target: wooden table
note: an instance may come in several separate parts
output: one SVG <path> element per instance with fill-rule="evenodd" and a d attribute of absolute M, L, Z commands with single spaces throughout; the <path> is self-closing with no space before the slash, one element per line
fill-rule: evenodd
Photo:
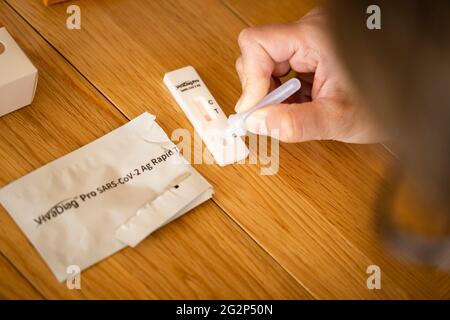
<path fill-rule="evenodd" d="M 299 144 L 280 144 L 280 172 L 271 176 L 260 176 L 260 165 L 235 165 L 222 168 L 215 165 L 195 165 L 196 169 L 210 181 L 215 190 L 214 198 L 150 236 L 134 249 L 128 248 L 82 272 L 82 290 L 69 290 L 64 283 L 58 283 L 42 259 L 4 209 L 0 209 L 0 298 L 75 298 L 170 299 L 174 298 L 239 299 L 408 298 L 449 298 L 449 277 L 434 270 L 409 264 L 392 256 L 383 249 L 374 228 L 373 206 L 385 177 L 385 169 L 392 157 L 381 145 L 350 145 L 334 142 L 311 142 Z M 273 0 L 258 1 L 244 0 L 118 0 L 74 1 L 45 8 L 39 0 L 0 0 L 0 24 L 6 27 L 39 70 L 39 81 L 36 96 L 32 105 L 0 118 L 0 187 L 100 137 L 146 111 L 156 115 L 158 123 L 168 134 L 177 128 L 193 129 L 162 83 L 163 73 L 187 65 L 194 65 L 226 113 L 230 114 L 240 93 L 240 85 L 233 66 L 239 52 L 236 40 L 240 30 L 249 25 L 289 21 L 299 18 L 311 8 L 315 1 Z M 373 264 L 380 266 L 382 273 L 382 290 L 368 290 L 366 268 Z M 81 30 L 68 30 L 66 7 L 74 3 L 81 7 Z"/>

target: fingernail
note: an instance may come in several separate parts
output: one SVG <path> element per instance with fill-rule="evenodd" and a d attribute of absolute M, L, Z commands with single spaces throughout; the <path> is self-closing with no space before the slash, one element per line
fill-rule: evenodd
<path fill-rule="evenodd" d="M 258 110 L 252 113 L 246 120 L 246 124 L 247 130 L 253 133 L 263 135 L 267 135 L 268 133 L 267 125 L 266 124 L 266 120 L 267 110 L 261 109 L 263 110 Z"/>

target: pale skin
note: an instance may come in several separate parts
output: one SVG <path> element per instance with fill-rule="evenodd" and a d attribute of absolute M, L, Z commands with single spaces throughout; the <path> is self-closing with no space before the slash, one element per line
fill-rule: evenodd
<path fill-rule="evenodd" d="M 370 143 L 382 141 L 385 137 L 375 125 L 364 105 L 363 100 L 358 98 L 339 63 L 328 35 L 326 14 L 321 9 L 314 9 L 300 20 L 294 23 L 247 28 L 240 33 L 238 40 L 242 55 L 236 60 L 236 67 L 242 86 L 242 94 L 235 107 L 236 112 L 242 112 L 252 107 L 276 86 L 280 84 L 279 78 L 285 76 L 291 71 L 295 71 L 302 84 L 300 92 L 284 103 L 270 106 L 252 113 L 246 120 L 247 130 L 256 134 L 277 136 L 283 142 L 300 142 L 314 140 L 335 140 L 353 143 Z"/>

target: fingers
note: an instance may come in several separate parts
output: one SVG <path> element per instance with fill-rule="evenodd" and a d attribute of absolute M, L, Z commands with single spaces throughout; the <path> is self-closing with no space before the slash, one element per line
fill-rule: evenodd
<path fill-rule="evenodd" d="M 246 120 L 247 129 L 255 134 L 274 135 L 284 142 L 296 142 L 328 139 L 349 142 L 366 143 L 376 141 L 377 136 L 366 116 L 361 114 L 359 103 L 354 103 L 348 84 L 330 42 L 326 18 L 320 10 L 316 10 L 302 18 L 299 22 L 281 25 L 273 25 L 244 29 L 238 38 L 241 54 L 235 65 L 242 85 L 242 94 L 235 108 L 238 113 L 247 110 L 255 105 L 280 83 L 278 78 L 287 74 L 291 69 L 297 72 L 297 76 L 302 79 L 302 89 L 282 104 L 274 105 L 254 112 Z"/>
<path fill-rule="evenodd" d="M 274 25 L 244 29 L 239 36 L 239 44 L 242 54 L 236 63 L 236 67 L 242 86 L 242 94 L 235 108 L 237 112 L 242 112 L 252 107 L 264 97 L 269 91 L 272 76 L 280 77 L 287 74 L 290 70 L 292 65 L 291 61 L 296 61 L 295 65 L 296 71 L 306 72 L 310 72 L 314 71 L 319 60 L 312 58 L 311 50 L 306 52 L 300 44 L 303 36 L 302 28 L 297 24 L 291 24 L 289 25 Z M 303 55 L 306 59 L 302 59 L 295 55 Z"/>
<path fill-rule="evenodd" d="M 270 106 L 266 108 L 255 111 L 246 119 L 247 130 L 255 134 L 268 135 L 285 142 L 301 142 L 315 140 L 336 140 L 349 143 L 374 143 L 379 141 L 383 141 L 386 137 L 385 133 L 377 127 L 371 116 L 364 111 L 361 107 L 344 100 L 323 98 L 309 102 L 294 104 L 282 104 Z"/>
<path fill-rule="evenodd" d="M 339 128 L 342 128 L 342 118 L 340 112 L 336 112 L 336 106 L 328 104 L 331 102 L 319 100 L 312 102 L 308 102 L 297 104 L 283 104 L 275 105 L 256 111 L 249 116 L 246 121 L 247 129 L 255 134 L 270 135 L 275 137 L 285 142 L 300 142 L 313 140 L 336 139 L 340 139 Z"/>
<path fill-rule="evenodd" d="M 272 74 L 275 77 L 283 77 L 287 75 L 290 72 L 291 68 L 289 62 L 290 61 L 283 61 L 285 62 L 275 63 L 274 68 Z M 236 64 L 235 67 L 242 84 L 245 79 L 244 75 L 245 75 L 243 68 L 242 60 L 242 56 L 241 56 L 236 60 Z"/>
<path fill-rule="evenodd" d="M 269 92 L 281 85 L 281 81 L 277 78 L 287 75 L 291 69 L 288 61 L 283 62 L 275 64 L 271 76 L 270 74 L 268 79 L 269 83 L 269 90 L 266 89 L 267 84 L 265 80 L 263 86 L 262 93 L 254 92 L 254 86 L 259 87 L 258 84 L 254 85 L 253 83 L 247 84 L 247 76 L 243 69 L 242 61 L 242 57 L 239 57 L 236 61 L 236 70 L 241 81 L 242 91 L 247 94 L 245 99 L 250 99 L 242 104 L 242 96 L 237 103 L 235 108 L 236 112 L 242 112 L 252 107 L 252 103 L 256 104 L 258 102 Z M 253 99 L 247 97 L 254 93 L 255 98 Z"/>
<path fill-rule="evenodd" d="M 241 58 L 237 63 L 237 68 L 240 75 L 242 90 L 242 94 L 235 108 L 237 112 L 241 112 L 250 108 L 263 98 L 268 92 L 270 85 L 270 80 L 275 67 L 275 63 L 272 59 L 258 43 L 248 39 L 251 37 L 246 35 L 250 32 L 249 29 L 245 29 L 239 37 L 239 42 L 242 54 Z"/>

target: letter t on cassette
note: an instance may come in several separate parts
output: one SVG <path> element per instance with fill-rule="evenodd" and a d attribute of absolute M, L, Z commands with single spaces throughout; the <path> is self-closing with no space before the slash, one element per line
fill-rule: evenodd
<path fill-rule="evenodd" d="M 226 137 L 225 132 L 228 124 L 226 116 L 198 74 L 192 66 L 188 66 L 165 74 L 164 79 L 165 84 L 200 136 L 218 164 L 223 166 L 237 162 L 246 158 L 248 154 L 248 150 L 243 140 L 239 137 Z"/>

